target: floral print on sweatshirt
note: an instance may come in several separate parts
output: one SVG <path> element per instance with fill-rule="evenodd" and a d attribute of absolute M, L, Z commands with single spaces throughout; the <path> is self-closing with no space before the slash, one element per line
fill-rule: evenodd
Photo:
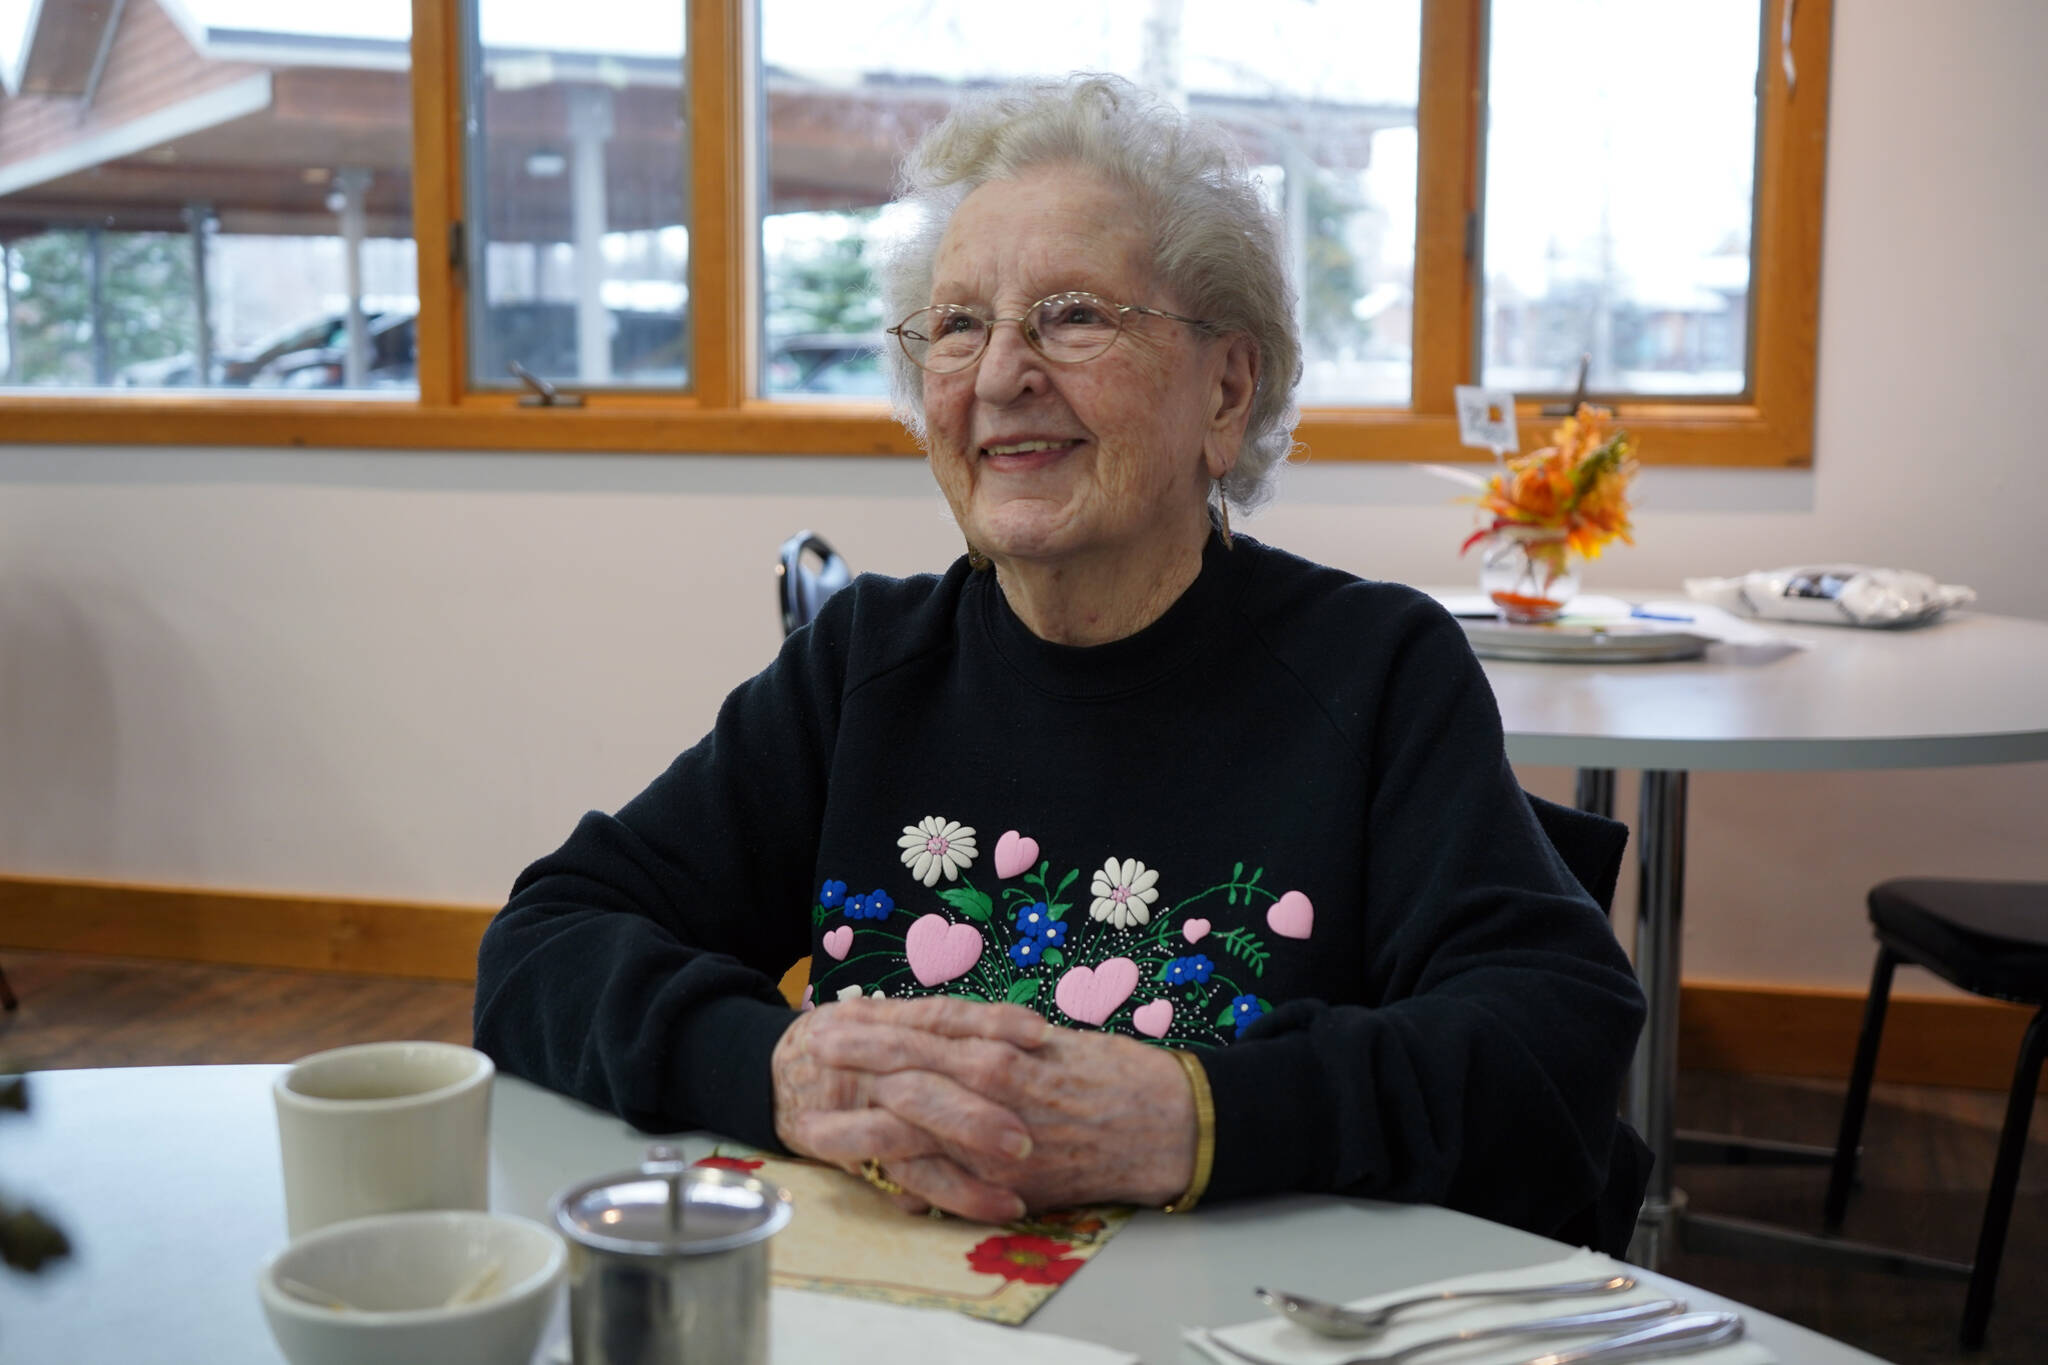
<path fill-rule="evenodd" d="M 1002 835 L 984 864 L 975 827 L 944 815 L 927 815 L 903 827 L 896 853 L 911 885 L 852 894 L 841 877 L 825 877 L 812 908 L 816 999 L 847 999 L 866 994 L 902 997 L 942 994 L 1029 1006 L 1061 1025 L 1115 1031 L 1175 1046 L 1213 1047 L 1235 1040 L 1273 1007 L 1257 990 L 1271 954 L 1270 936 L 1307 940 L 1313 930 L 1313 904 L 1302 890 L 1269 890 L 1263 869 L 1236 860 L 1228 876 L 1180 894 L 1181 879 L 1124 851 L 1107 851 L 1081 887 L 1082 866 L 1070 866 L 1055 878 L 1051 858 L 1040 858 L 1038 841 L 1013 828 Z"/>

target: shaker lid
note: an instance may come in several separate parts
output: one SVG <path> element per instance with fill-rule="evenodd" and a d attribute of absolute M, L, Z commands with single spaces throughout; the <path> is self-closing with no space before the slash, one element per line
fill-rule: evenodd
<path fill-rule="evenodd" d="M 653 1256 L 713 1254 L 734 1249 L 770 1237 L 788 1222 L 792 1210 L 785 1192 L 748 1175 L 726 1169 L 690 1166 L 673 1147 L 654 1146 L 639 1169 L 604 1176 L 562 1191 L 552 1202 L 553 1220 L 564 1235 L 586 1247 L 610 1253 Z"/>

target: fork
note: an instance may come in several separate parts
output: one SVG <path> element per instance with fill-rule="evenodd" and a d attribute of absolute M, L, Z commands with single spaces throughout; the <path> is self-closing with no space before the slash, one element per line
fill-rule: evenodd
<path fill-rule="evenodd" d="M 1605 1331 L 1665 1318 L 1685 1312 L 1686 1304 L 1680 1300 L 1661 1299 L 1588 1313 L 1463 1330 L 1421 1341 L 1389 1352 L 1353 1356 L 1331 1365 L 1400 1365 L 1420 1355 L 1449 1346 L 1490 1339 L 1520 1336 L 1599 1335 Z M 1255 1365 L 1275 1365 L 1261 1357 L 1240 1350 L 1205 1330 L 1202 1334 L 1208 1343 Z"/>
<path fill-rule="evenodd" d="M 1411 1308 L 1456 1299 L 1479 1298 L 1535 1300 L 1624 1292 L 1635 1287 L 1635 1279 L 1624 1274 L 1609 1277 L 1540 1286 L 1455 1290 L 1447 1290 L 1392 1302 L 1370 1310 L 1357 1310 L 1282 1291 L 1255 1288 L 1255 1295 L 1281 1315 L 1320 1335 L 1340 1339 L 1362 1339 L 1383 1332 L 1396 1314 Z"/>

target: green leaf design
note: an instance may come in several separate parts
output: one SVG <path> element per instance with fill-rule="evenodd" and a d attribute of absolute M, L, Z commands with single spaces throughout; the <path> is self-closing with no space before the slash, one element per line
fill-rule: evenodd
<path fill-rule="evenodd" d="M 1053 893 L 1055 897 L 1064 893 L 1078 875 L 1078 869 L 1070 869 Z M 1049 868 L 1049 863 L 1045 866 Z"/>
<path fill-rule="evenodd" d="M 970 885 L 964 885 L 950 888 L 939 893 L 939 898 L 976 921 L 987 923 L 992 915 L 993 904 L 989 896 Z"/>
<path fill-rule="evenodd" d="M 1234 1020 L 1234 1009 L 1232 1003 L 1226 1002 L 1216 1018 L 1215 1026 L 1219 1028 L 1231 1026 Z"/>
<path fill-rule="evenodd" d="M 1028 1004 L 1039 992 L 1042 983 L 1035 977 L 1028 977 L 1013 982 L 1007 992 L 1006 1002 L 1016 1004 Z"/>
<path fill-rule="evenodd" d="M 1163 982 L 1167 980 L 1168 974 L 1172 959 L 1168 959 L 1161 962 L 1157 971 L 1152 979 L 1155 982 Z"/>
<path fill-rule="evenodd" d="M 1062 920 L 1066 911 L 1072 908 L 1071 903 L 1065 902 L 1055 902 L 1048 905 L 1048 917 L 1055 921 Z"/>
<path fill-rule="evenodd" d="M 1242 877 L 1244 869 L 1244 865 L 1241 861 L 1237 861 L 1234 865 L 1233 871 L 1231 875 L 1231 880 L 1235 881 Z"/>
<path fill-rule="evenodd" d="M 1264 966 L 1270 955 L 1261 945 L 1256 935 L 1241 926 L 1221 934 L 1212 936 L 1214 941 L 1222 945 L 1229 954 L 1246 963 L 1256 975 L 1262 976 Z"/>
<path fill-rule="evenodd" d="M 815 928 L 823 924 L 830 915 L 830 911 L 820 904 L 814 904 L 812 911 L 813 927 Z"/>
<path fill-rule="evenodd" d="M 1040 959 L 1046 964 L 1053 967 L 1062 967 L 1066 961 L 1063 951 L 1056 947 L 1045 948 Z"/>

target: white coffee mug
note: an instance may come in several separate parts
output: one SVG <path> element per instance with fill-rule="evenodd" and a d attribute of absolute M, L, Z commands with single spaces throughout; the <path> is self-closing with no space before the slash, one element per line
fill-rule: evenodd
<path fill-rule="evenodd" d="M 362 1044 L 318 1053 L 296 1062 L 273 1086 L 278 1119 L 289 1236 L 293 1238 L 327 1224 L 372 1214 L 417 1209 L 487 1209 L 490 1098 L 495 1067 L 488 1057 L 470 1048 L 440 1042 L 406 1041 Z"/>

